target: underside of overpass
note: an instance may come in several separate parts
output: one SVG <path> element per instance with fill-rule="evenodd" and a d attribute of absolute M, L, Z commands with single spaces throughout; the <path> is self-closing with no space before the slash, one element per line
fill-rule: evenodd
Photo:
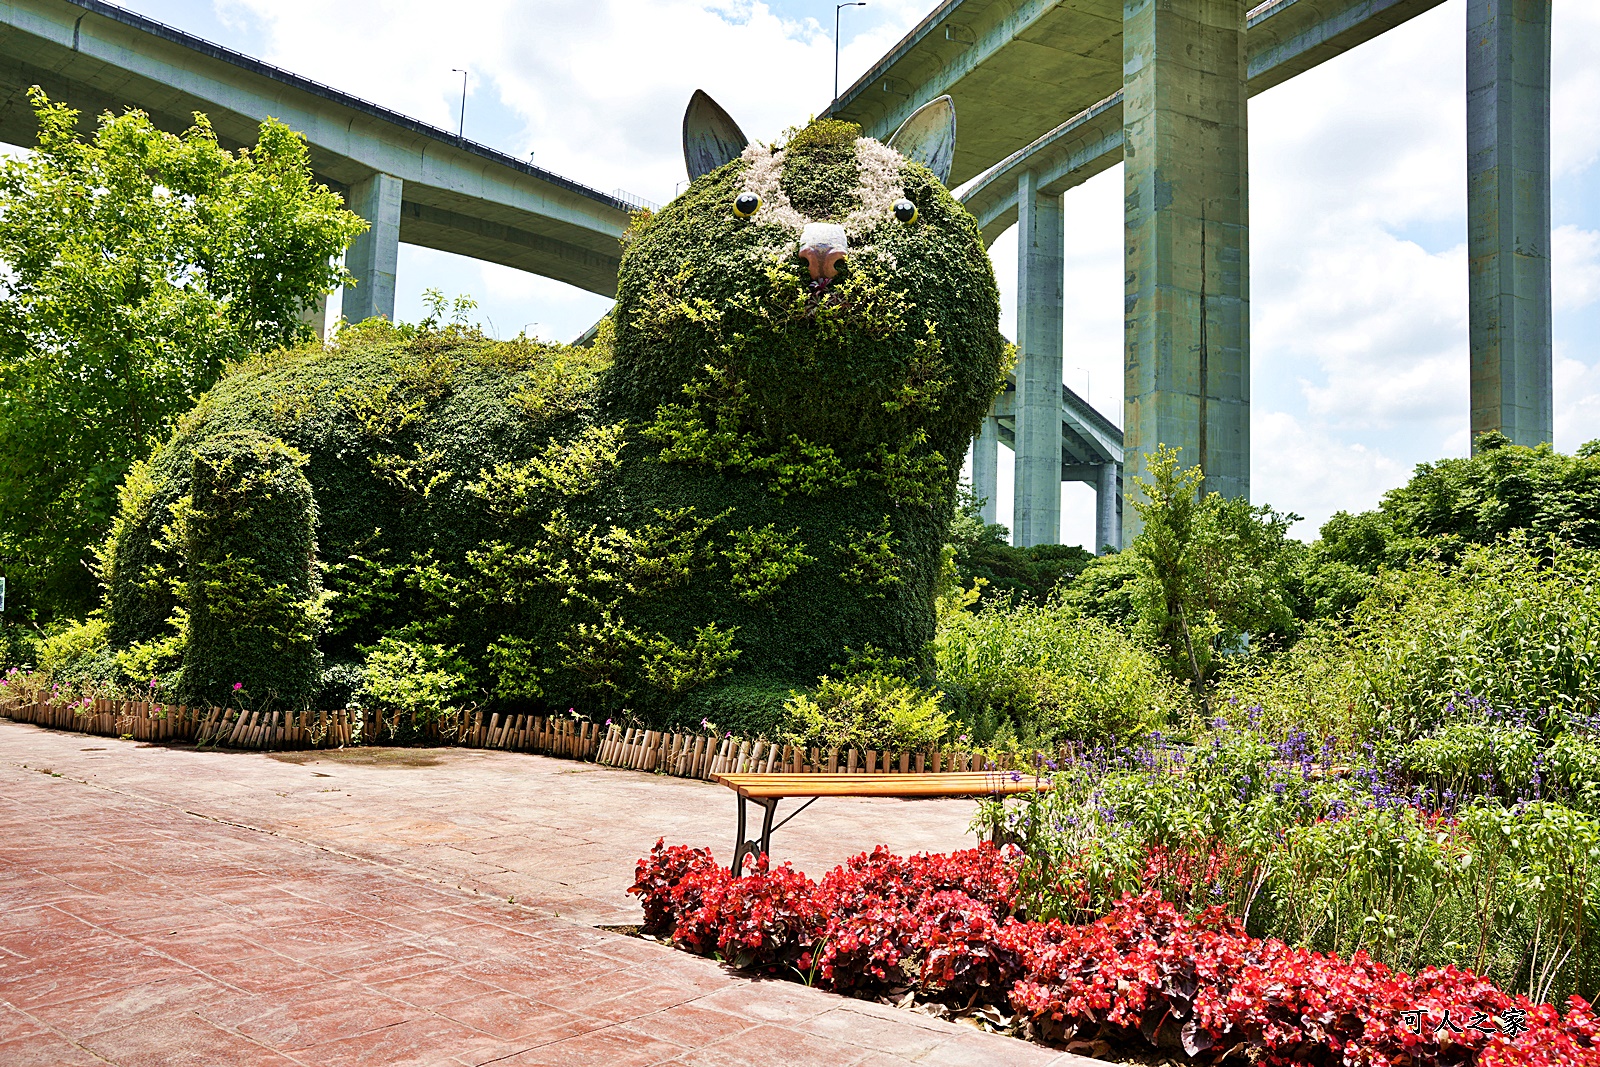
<path fill-rule="evenodd" d="M 988 241 L 1018 225 L 1018 362 L 1014 390 L 1005 394 L 1015 450 L 1014 539 L 1023 546 L 1058 540 L 1061 478 L 1093 481 L 1089 467 L 1069 464 L 1059 478 L 1054 428 L 1062 402 L 1064 233 L 1060 196 L 1116 163 L 1125 163 L 1124 428 L 1130 475 L 1140 475 L 1158 444 L 1180 447 L 1184 462 L 1202 467 L 1208 490 L 1249 497 L 1249 412 L 1248 99 L 1438 6 L 1444 0 L 1273 0 L 1248 7 L 1244 0 L 946 0 L 836 101 L 828 113 L 859 123 L 871 136 L 886 137 L 919 106 L 945 93 L 955 101 L 959 127 L 952 177 Z M 1468 0 L 1467 67 L 1471 427 L 1473 434 L 1499 429 L 1519 445 L 1548 442 L 1553 436 L 1550 270 L 1549 86 L 1551 0 Z M 975 487 L 993 486 L 993 432 L 985 429 L 973 451 Z"/>
<path fill-rule="evenodd" d="M 25 91 L 32 84 L 82 112 L 86 127 L 104 110 L 143 109 L 161 129 L 185 130 L 196 111 L 206 113 L 221 143 L 231 148 L 254 144 L 261 120 L 274 116 L 305 136 L 317 177 L 340 192 L 372 228 L 350 248 L 346 262 L 358 284 L 344 296 L 347 319 L 394 314 L 395 259 L 401 242 L 457 253 L 550 277 L 602 295 L 613 296 L 630 205 L 549 171 L 98 0 L 8 0 L 0 5 L 0 141 L 25 146 L 35 143 L 36 125 Z"/>

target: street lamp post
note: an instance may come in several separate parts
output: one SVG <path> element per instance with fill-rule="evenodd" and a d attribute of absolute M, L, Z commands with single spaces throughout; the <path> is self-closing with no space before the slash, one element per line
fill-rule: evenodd
<path fill-rule="evenodd" d="M 854 0 L 856 2 L 836 3 L 835 40 L 835 62 L 833 100 L 837 101 L 839 93 L 839 60 L 840 42 L 839 38 L 840 22 L 840 15 L 844 7 L 866 6 L 866 0 Z"/>
<path fill-rule="evenodd" d="M 463 77 L 462 82 L 462 90 L 458 131 L 458 139 L 464 139 L 464 115 L 467 89 L 468 71 L 463 69 L 452 68 L 452 73 L 462 73 Z"/>

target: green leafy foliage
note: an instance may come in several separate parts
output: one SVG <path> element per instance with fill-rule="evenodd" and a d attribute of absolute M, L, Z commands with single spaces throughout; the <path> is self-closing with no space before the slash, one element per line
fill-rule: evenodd
<path fill-rule="evenodd" d="M 8 612 L 45 622 L 57 615 L 81 617 L 95 602 L 88 552 L 106 534 L 122 479 L 233 360 L 310 336 L 300 313 L 343 280 L 337 257 L 365 224 L 312 178 L 305 142 L 276 120 L 261 124 L 257 145 L 234 153 L 221 148 L 203 115 L 181 136 L 160 132 L 141 111 L 102 116 L 90 140 L 79 139 L 76 111 L 49 100 L 36 88 L 29 93 L 40 128 L 34 152 L 0 162 L 0 258 L 8 267 L 0 286 L 0 555 L 11 556 Z"/>
<path fill-rule="evenodd" d="M 1498 433 L 1479 435 L 1474 455 L 1466 459 L 1448 459 L 1420 465 L 1409 483 L 1385 495 L 1380 511 L 1403 544 L 1385 548 L 1390 555 L 1407 550 L 1404 539 L 1426 538 L 1435 551 L 1449 551 L 1450 546 L 1488 543 L 1516 529 L 1576 546 L 1600 548 L 1600 451 L 1591 442 L 1571 457 L 1556 453 L 1548 444 L 1533 448 L 1515 446 Z"/>
<path fill-rule="evenodd" d="M 1134 501 L 1144 525 L 1130 550 L 1144 570 L 1138 593 L 1140 626 L 1174 675 L 1189 681 L 1201 702 L 1207 700 L 1207 684 L 1220 657 L 1254 635 L 1259 639 L 1286 632 L 1295 624 L 1292 609 L 1284 594 L 1290 570 L 1290 555 L 1284 551 L 1288 529 L 1299 517 L 1202 492 L 1204 477 L 1197 467 L 1182 468 L 1178 451 L 1161 445 L 1149 462 L 1150 480 L 1136 479 L 1145 499 Z"/>
<path fill-rule="evenodd" d="M 0 619 L 0 670 L 32 668 L 37 666 L 41 635 L 30 626 Z"/>
<path fill-rule="evenodd" d="M 876 529 L 848 531 L 849 539 L 834 545 L 845 563 L 840 576 L 849 584 L 864 587 L 863 595 L 870 598 L 885 596 L 885 588 L 901 584 L 903 580 L 897 542 L 889 518 L 885 517 Z"/>
<path fill-rule="evenodd" d="M 370 706 L 407 713 L 407 727 L 413 719 L 418 725 L 446 720 L 463 709 L 472 690 L 468 678 L 471 667 L 461 658 L 459 649 L 425 641 L 411 640 L 399 635 L 385 635 L 367 652 L 361 670 L 361 681 L 355 695 Z"/>
<path fill-rule="evenodd" d="M 1085 618 L 1057 599 L 1044 604 L 992 602 L 973 612 L 959 612 L 944 620 L 935 643 L 938 676 L 971 740 L 984 745 L 1054 748 L 1065 741 L 1113 745 L 1129 743 L 1184 716 L 1188 702 L 1154 655 L 1128 635 L 1096 619 Z"/>
<path fill-rule="evenodd" d="M 1402 747 L 1397 756 L 1398 764 L 1411 777 L 1423 783 L 1438 797 L 1488 794 L 1509 801 L 1531 797 L 1554 799 L 1592 815 L 1600 815 L 1600 746 L 1588 733 L 1563 730 L 1563 723 L 1530 723 L 1523 719 L 1506 720 L 1482 713 L 1486 706 L 1472 698 L 1462 698 L 1460 710 L 1469 717 L 1447 723 Z M 1544 731 L 1562 730 L 1552 741 Z"/>
<path fill-rule="evenodd" d="M 311 486 L 302 470 L 308 458 L 278 440 L 250 430 L 211 437 L 193 453 L 190 492 L 183 518 L 186 627 L 183 634 L 181 702 L 203 706 L 223 706 L 235 700 L 239 686 L 258 703 L 269 701 L 295 708 L 308 707 L 322 686 L 322 655 L 317 642 L 326 619 L 316 568 L 315 509 Z"/>
<path fill-rule="evenodd" d="M 1457 564 L 1419 563 L 1408 570 L 1379 572 L 1375 588 L 1347 621 L 1331 620 L 1312 625 L 1300 642 L 1281 656 L 1244 659 L 1221 680 L 1221 691 L 1245 706 L 1260 705 L 1274 727 L 1292 725 L 1359 738 L 1397 737 L 1408 741 L 1451 717 L 1455 703 L 1471 697 L 1559 722 L 1600 712 L 1600 558 L 1592 551 L 1540 544 L 1514 535 L 1501 543 L 1466 548 Z"/>
<path fill-rule="evenodd" d="M 73 666 L 97 655 L 106 647 L 108 626 L 104 618 L 91 618 L 80 623 L 70 623 L 64 628 L 37 643 L 34 647 L 38 669 L 51 675 L 68 674 Z"/>
<path fill-rule="evenodd" d="M 823 676 L 811 694 L 796 693 L 787 703 L 790 742 L 804 746 L 901 752 L 924 750 L 943 740 L 950 733 L 951 719 L 941 708 L 939 694 L 878 667 L 853 671 L 838 678 Z"/>
<path fill-rule="evenodd" d="M 981 503 L 967 486 L 960 488 L 957 511 L 951 523 L 950 542 L 954 549 L 953 558 L 963 585 L 981 579 L 984 601 L 1017 598 L 1043 603 L 1060 588 L 1068 587 L 1097 557 L 1079 546 L 1041 545 L 1017 548 L 1007 543 L 1008 531 L 1005 525 L 985 523 L 980 512 Z"/>
<path fill-rule="evenodd" d="M 798 529 L 782 535 L 773 524 L 732 532 L 732 546 L 723 552 L 731 568 L 731 582 L 738 596 L 750 603 L 765 603 L 804 565 L 815 562 L 815 558 L 805 553 L 803 546 L 796 539 Z"/>
<path fill-rule="evenodd" d="M 330 616 L 321 651 L 344 672 L 388 638 L 453 651 L 464 686 L 500 707 L 695 724 L 695 716 L 774 729 L 783 696 L 813 684 L 847 648 L 873 646 L 923 669 L 934 627 L 934 596 L 961 454 L 1001 380 L 1003 353 L 992 272 L 971 218 L 920 167 L 896 160 L 891 182 L 922 205 L 921 221 L 908 227 L 886 212 L 855 230 L 848 265 L 831 287 L 813 287 L 787 230 L 742 222 L 730 209 L 746 160 L 705 176 L 663 211 L 638 219 L 626 242 L 618 310 L 595 348 L 491 341 L 466 324 L 471 309 L 433 295 L 430 321 L 411 327 L 371 322 L 344 328 L 333 344 L 282 350 L 241 362 L 207 394 L 166 443 L 129 477 L 105 553 L 111 646 L 123 651 L 171 634 L 186 584 L 182 529 L 194 452 L 237 430 L 270 434 L 306 454 Z M 862 177 L 853 136 L 846 152 L 799 156 L 783 172 L 841 211 L 855 211 Z"/>

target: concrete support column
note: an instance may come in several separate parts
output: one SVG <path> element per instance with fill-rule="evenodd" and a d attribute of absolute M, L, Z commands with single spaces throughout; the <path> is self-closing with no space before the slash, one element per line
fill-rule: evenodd
<path fill-rule="evenodd" d="M 1060 196 L 1039 195 L 1031 172 L 1019 179 L 1018 287 L 1015 435 L 1015 483 L 1012 540 L 1017 547 L 1059 543 L 1062 456 L 1061 415 L 1063 366 L 1062 349 L 1064 306 L 1064 222 Z"/>
<path fill-rule="evenodd" d="M 299 319 L 310 326 L 319 341 L 325 339 L 327 322 L 327 307 L 329 294 L 323 293 L 313 303 L 302 310 Z"/>
<path fill-rule="evenodd" d="M 1125 447 L 1127 474 L 1142 477 L 1159 443 L 1181 449 L 1181 463 L 1203 469 L 1206 490 L 1241 499 L 1249 496 L 1249 415 L 1247 101 L 1243 0 L 1124 0 L 1125 247 Z M 1130 538 L 1139 532 L 1137 514 L 1129 514 L 1126 534 Z"/>
<path fill-rule="evenodd" d="M 356 284 L 343 290 L 343 314 L 345 320 L 354 323 L 375 316 L 394 318 L 396 278 L 401 210 L 402 179 L 379 173 L 350 187 L 346 206 L 367 221 L 370 228 L 353 241 L 346 254 L 346 265 Z"/>
<path fill-rule="evenodd" d="M 1474 440 L 1485 431 L 1498 430 L 1517 444 L 1530 446 L 1553 440 L 1550 156 L 1551 0 L 1467 0 L 1467 81 L 1469 304 L 1471 430 Z"/>
<path fill-rule="evenodd" d="M 1099 466 L 1096 471 L 1096 516 L 1094 552 L 1098 555 L 1106 552 L 1107 548 L 1121 549 L 1121 514 L 1118 464 L 1108 463 Z"/>
<path fill-rule="evenodd" d="M 972 448 L 972 484 L 974 493 L 980 500 L 980 513 L 985 523 L 997 523 L 998 438 L 998 420 L 991 414 L 985 414 Z"/>

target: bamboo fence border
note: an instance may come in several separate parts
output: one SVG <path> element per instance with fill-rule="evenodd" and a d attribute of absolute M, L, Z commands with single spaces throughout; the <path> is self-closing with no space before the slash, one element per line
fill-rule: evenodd
<path fill-rule="evenodd" d="M 374 710 L 290 711 L 204 708 L 102 699 L 74 704 L 15 700 L 0 703 L 0 717 L 49 728 L 142 741 L 180 740 L 229 749 L 282 750 L 327 749 L 379 743 L 402 735 L 429 744 L 528 752 L 701 780 L 723 773 L 931 773 L 993 769 L 984 753 L 960 749 L 905 752 L 792 746 L 764 740 L 705 733 L 666 732 L 558 717 L 472 712 L 453 725 L 435 722 L 418 726 L 413 718 Z M 1010 770 L 1017 761 L 1005 758 L 998 769 Z"/>

